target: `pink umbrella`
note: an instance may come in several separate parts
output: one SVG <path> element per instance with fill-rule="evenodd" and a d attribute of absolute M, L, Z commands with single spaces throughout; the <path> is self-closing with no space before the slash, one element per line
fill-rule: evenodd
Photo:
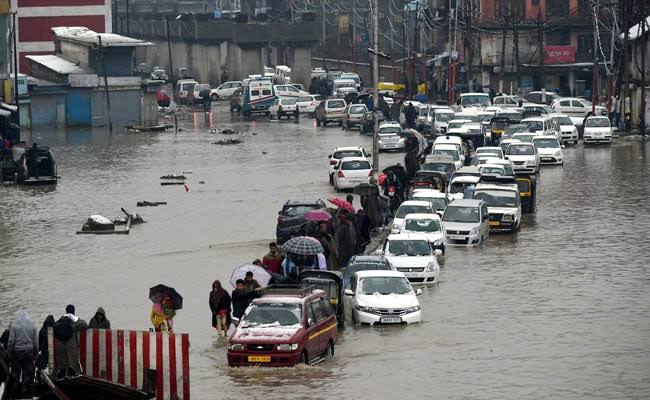
<path fill-rule="evenodd" d="M 329 202 L 337 206 L 338 208 L 345 209 L 351 213 L 355 213 L 355 210 L 353 206 L 348 202 L 344 199 L 339 197 L 336 197 L 328 199 Z"/>
<path fill-rule="evenodd" d="M 329 221 L 332 217 L 330 213 L 325 210 L 321 209 L 315 209 L 317 210 L 312 210 L 307 212 L 304 216 L 306 220 L 311 221 L 315 221 L 319 222 L 324 221 Z"/>

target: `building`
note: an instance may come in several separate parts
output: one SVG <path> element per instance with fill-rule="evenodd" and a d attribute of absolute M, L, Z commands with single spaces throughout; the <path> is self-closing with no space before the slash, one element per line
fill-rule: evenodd
<path fill-rule="evenodd" d="M 141 76 L 134 74 L 135 58 L 135 48 L 152 45 L 144 41 L 114 34 L 100 34 L 83 27 L 53 27 L 55 55 L 26 55 L 31 73 L 30 82 L 30 125 L 60 125 L 64 123 L 68 126 L 105 126 L 109 124 L 108 95 L 111 106 L 110 114 L 112 124 L 120 129 L 127 125 L 152 125 L 157 123 L 157 112 L 151 113 L 152 108 L 157 111 L 154 94 L 159 83 L 143 84 Z"/>
<path fill-rule="evenodd" d="M 31 55 L 49 55 L 55 53 L 55 47 L 51 29 L 58 26 L 84 26 L 96 32 L 103 33 L 111 33 L 112 19 L 112 13 L 111 0 L 11 0 L 13 10 L 17 11 L 17 30 L 18 40 L 17 49 L 19 54 L 20 72 L 30 74 L 29 63 L 26 56 Z"/>

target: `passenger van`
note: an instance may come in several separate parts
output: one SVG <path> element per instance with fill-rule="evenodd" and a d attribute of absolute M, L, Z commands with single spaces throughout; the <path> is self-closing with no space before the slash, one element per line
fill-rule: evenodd
<path fill-rule="evenodd" d="M 274 104 L 276 97 L 272 79 L 266 78 L 254 78 L 249 81 L 243 89 L 243 100 L 242 108 L 244 117 L 248 117 L 255 113 L 260 113 L 269 114 L 269 108 Z"/>
<path fill-rule="evenodd" d="M 197 80 L 191 79 L 181 79 L 183 80 L 178 80 L 176 85 L 175 92 L 175 97 L 179 103 L 187 103 L 193 100 L 194 86 L 198 84 Z"/>
<path fill-rule="evenodd" d="M 468 246 L 481 245 L 489 238 L 489 217 L 488 208 L 486 202 L 482 200 L 472 199 L 458 199 L 452 201 L 447 207 L 443 215 L 443 225 L 446 231 L 447 245 L 464 245 Z"/>

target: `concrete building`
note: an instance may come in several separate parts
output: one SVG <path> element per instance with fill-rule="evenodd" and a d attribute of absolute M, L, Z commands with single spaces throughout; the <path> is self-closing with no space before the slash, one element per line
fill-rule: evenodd
<path fill-rule="evenodd" d="M 115 127 L 122 128 L 126 125 L 149 125 L 157 123 L 157 113 L 151 113 L 151 101 L 155 102 L 155 97 L 147 94 L 156 91 L 144 84 L 140 76 L 134 75 L 135 51 L 137 47 L 151 46 L 150 43 L 114 34 L 100 34 L 83 27 L 53 27 L 56 55 L 27 55 L 32 73 L 30 89 L 31 106 L 30 117 L 30 125 L 59 125 L 64 123 L 68 126 L 107 126 L 109 117 L 104 80 L 106 75 L 111 106 L 111 121 Z"/>
<path fill-rule="evenodd" d="M 29 69 L 30 64 L 26 57 L 30 55 L 47 55 L 56 53 L 51 28 L 61 26 L 84 26 L 96 32 L 103 33 L 111 32 L 112 14 L 111 0 L 11 0 L 13 10 L 17 11 L 17 30 L 20 71 L 27 74 L 32 73 Z"/>

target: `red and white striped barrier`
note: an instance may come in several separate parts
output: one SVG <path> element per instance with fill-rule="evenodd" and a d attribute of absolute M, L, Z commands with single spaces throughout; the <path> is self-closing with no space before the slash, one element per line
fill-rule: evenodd
<path fill-rule="evenodd" d="M 80 332 L 80 361 L 85 375 L 121 384 L 135 389 L 144 390 L 144 371 L 150 369 L 156 371 L 155 391 L 157 400 L 190 400 L 189 355 L 189 341 L 188 334 L 165 333 L 116 330 L 104 330 L 90 329 Z M 50 361 L 51 371 L 57 371 L 54 358 L 54 342 L 51 328 L 49 333 Z"/>

